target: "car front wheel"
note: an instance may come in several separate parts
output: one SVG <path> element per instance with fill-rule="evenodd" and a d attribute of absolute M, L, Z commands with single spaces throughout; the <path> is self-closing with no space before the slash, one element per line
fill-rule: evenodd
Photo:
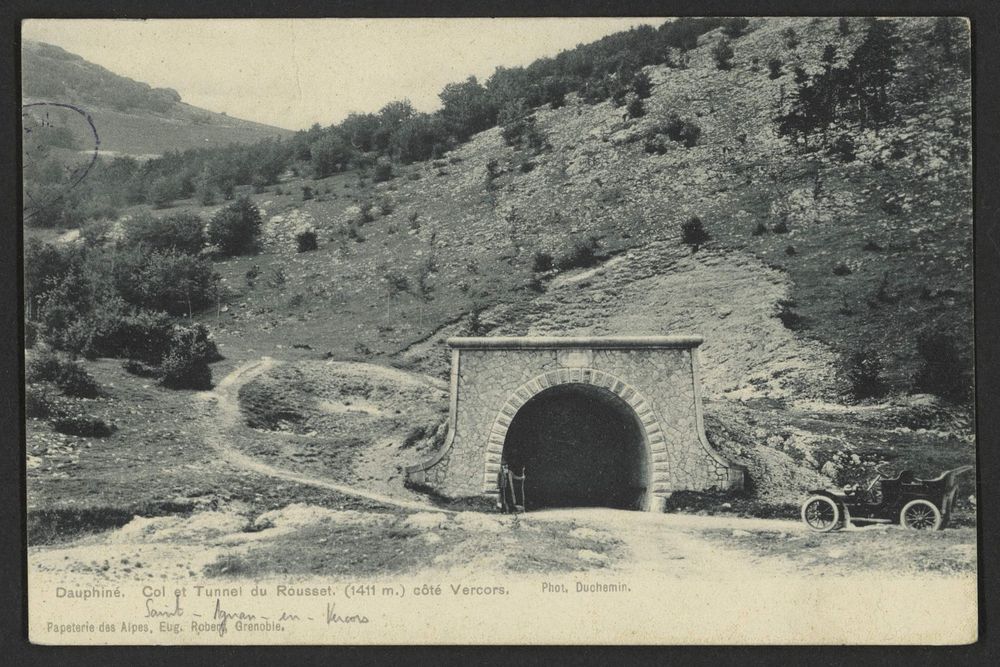
<path fill-rule="evenodd" d="M 810 529 L 817 532 L 829 532 L 835 529 L 840 525 L 841 515 L 840 509 L 837 503 L 829 497 L 817 495 L 806 499 L 801 508 L 801 515 L 803 520 Z"/>

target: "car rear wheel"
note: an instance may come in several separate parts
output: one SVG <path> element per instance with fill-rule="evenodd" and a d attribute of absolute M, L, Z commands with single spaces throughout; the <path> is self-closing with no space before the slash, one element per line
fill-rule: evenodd
<path fill-rule="evenodd" d="M 931 502 L 923 499 L 919 499 L 908 502 L 902 509 L 900 515 L 900 524 L 909 529 L 922 530 L 939 530 L 942 526 L 942 515 L 939 509 Z"/>
<path fill-rule="evenodd" d="M 802 519 L 810 529 L 816 532 L 830 532 L 840 526 L 841 514 L 838 504 L 829 497 L 817 495 L 807 498 L 801 508 Z"/>

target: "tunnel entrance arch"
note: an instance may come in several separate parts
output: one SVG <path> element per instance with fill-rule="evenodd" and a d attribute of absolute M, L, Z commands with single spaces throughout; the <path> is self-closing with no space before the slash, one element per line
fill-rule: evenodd
<path fill-rule="evenodd" d="M 449 338 L 447 342 L 451 350 L 450 406 L 445 442 L 430 458 L 406 467 L 407 484 L 450 498 L 498 497 L 497 478 L 505 453 L 524 462 L 530 480 L 541 469 L 540 481 L 549 480 L 537 500 L 551 505 L 596 504 L 658 511 L 673 492 L 681 490 L 742 489 L 746 467 L 726 459 L 709 444 L 704 432 L 697 349 L 703 340 L 698 336 L 504 337 Z M 589 405 L 613 426 L 604 429 L 598 422 L 582 426 L 589 413 L 579 405 Z M 589 483 L 579 481 L 592 466 L 611 468 L 608 473 Z M 545 428 L 552 414 L 564 415 L 562 432 Z M 558 472 L 559 466 L 577 469 L 576 474 Z M 575 486 L 565 480 L 576 478 Z"/>
<path fill-rule="evenodd" d="M 647 439 L 638 416 L 629 404 L 607 388 L 581 383 L 560 384 L 539 392 L 520 407 L 506 432 L 501 458 L 516 474 L 524 474 L 524 502 L 528 510 L 549 507 L 598 506 L 637 510 L 647 508 L 651 468 Z"/>

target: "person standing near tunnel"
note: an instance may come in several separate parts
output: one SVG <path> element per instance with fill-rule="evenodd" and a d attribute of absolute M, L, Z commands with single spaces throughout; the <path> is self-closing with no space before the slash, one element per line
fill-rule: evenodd
<path fill-rule="evenodd" d="M 497 482 L 499 495 L 498 508 L 504 513 L 510 513 L 518 511 L 524 512 L 524 483 L 525 475 L 523 467 L 521 476 L 514 474 L 510 469 L 506 461 L 502 461 L 497 477 Z M 519 504 L 515 488 L 515 483 L 519 483 L 521 490 L 521 501 Z"/>

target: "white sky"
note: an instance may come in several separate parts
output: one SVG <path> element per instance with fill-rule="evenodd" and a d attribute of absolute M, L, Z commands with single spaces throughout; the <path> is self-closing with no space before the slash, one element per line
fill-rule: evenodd
<path fill-rule="evenodd" d="M 376 111 L 389 100 L 408 98 L 418 110 L 431 111 L 439 107 L 438 93 L 446 83 L 461 81 L 471 74 L 484 82 L 497 66 L 527 65 L 531 61 L 642 23 L 658 25 L 666 19 L 628 18 L 579 18 L 487 19 L 228 19 L 88 20 L 66 19 L 26 20 L 22 25 L 22 37 L 57 45 L 116 73 L 158 87 L 176 88 L 185 102 L 203 108 L 290 129 L 303 129 L 315 122 L 326 125 L 339 121 L 351 111 Z"/>

